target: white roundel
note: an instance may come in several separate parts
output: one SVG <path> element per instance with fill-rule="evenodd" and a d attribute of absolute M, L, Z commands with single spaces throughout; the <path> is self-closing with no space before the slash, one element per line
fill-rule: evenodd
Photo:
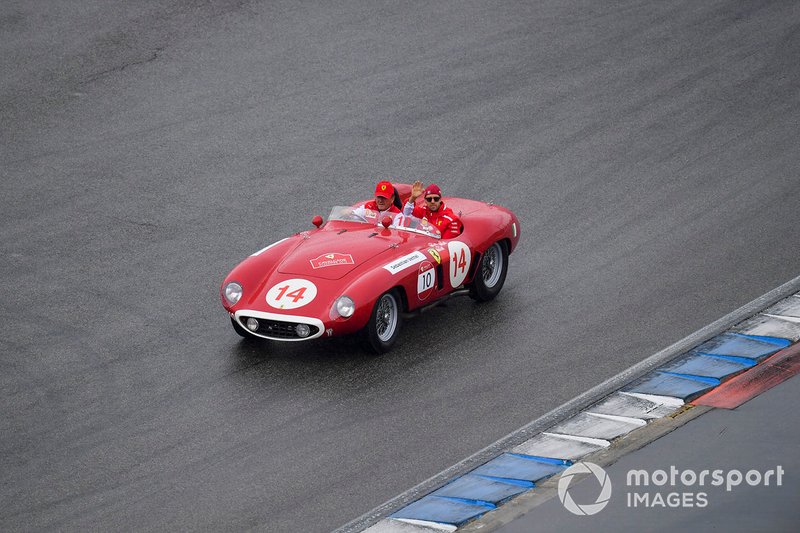
<path fill-rule="evenodd" d="M 425 300 L 433 291 L 436 280 L 436 272 L 431 262 L 425 260 L 420 266 L 418 270 L 417 291 L 418 298 L 421 300 Z"/>
<path fill-rule="evenodd" d="M 471 252 L 468 246 L 462 242 L 458 241 L 448 241 L 448 248 L 450 260 L 449 270 L 451 286 L 456 289 L 464 282 L 471 263 Z"/>
<path fill-rule="evenodd" d="M 313 282 L 303 279 L 296 278 L 283 281 L 276 284 L 266 293 L 266 302 L 272 307 L 278 309 L 293 309 L 301 307 L 313 301 L 317 294 L 317 289 Z"/>

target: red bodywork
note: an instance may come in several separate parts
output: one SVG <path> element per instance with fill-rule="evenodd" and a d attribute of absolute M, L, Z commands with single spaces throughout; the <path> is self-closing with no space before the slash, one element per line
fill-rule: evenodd
<path fill-rule="evenodd" d="M 365 327 L 376 300 L 385 292 L 397 288 L 402 296 L 404 311 L 409 312 L 431 304 L 460 288 L 468 287 L 473 279 L 483 252 L 495 242 L 504 241 L 509 254 L 516 248 L 520 234 L 519 222 L 513 212 L 501 207 L 461 198 L 445 198 L 446 203 L 462 220 L 464 229 L 461 235 L 452 239 L 437 239 L 426 235 L 358 222 L 331 220 L 316 229 L 301 232 L 277 242 L 245 259 L 231 271 L 222 283 L 222 289 L 233 280 L 242 286 L 242 296 L 235 305 L 230 305 L 222 294 L 223 306 L 243 330 L 248 316 L 275 321 L 278 331 L 282 323 L 305 323 L 312 326 L 312 334 L 302 339 L 263 329 L 251 334 L 276 340 L 293 341 L 354 333 Z M 336 299 L 344 294 L 356 304 L 353 315 L 345 319 L 332 310 Z M 409 197 L 410 185 L 397 183 L 396 188 L 403 203 Z"/>

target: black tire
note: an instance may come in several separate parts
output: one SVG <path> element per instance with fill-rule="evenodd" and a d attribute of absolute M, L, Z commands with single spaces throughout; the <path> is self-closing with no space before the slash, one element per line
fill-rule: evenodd
<path fill-rule="evenodd" d="M 231 323 L 236 333 L 242 337 L 248 339 L 252 339 L 255 337 L 249 333 L 245 329 L 241 327 L 233 317 L 230 317 Z"/>
<path fill-rule="evenodd" d="M 364 330 L 366 342 L 369 348 L 377 354 L 382 354 L 389 351 L 398 337 L 402 324 L 402 301 L 397 292 L 392 290 L 383 294 L 377 299 L 372 311 L 367 325 Z"/>
<path fill-rule="evenodd" d="M 470 294 L 477 302 L 485 302 L 494 299 L 501 290 L 507 275 L 508 267 L 508 252 L 504 242 L 498 241 L 488 248 L 481 257 L 480 262 L 476 270 L 470 293 Z"/>

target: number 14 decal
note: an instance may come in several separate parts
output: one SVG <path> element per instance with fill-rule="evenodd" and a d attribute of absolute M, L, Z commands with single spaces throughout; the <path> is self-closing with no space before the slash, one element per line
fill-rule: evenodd
<path fill-rule="evenodd" d="M 449 241 L 448 248 L 450 260 L 450 281 L 453 288 L 460 286 L 464 282 L 471 263 L 471 252 L 468 246 L 459 241 Z"/>
<path fill-rule="evenodd" d="M 290 288 L 289 284 L 279 288 L 278 296 L 274 299 L 279 302 L 285 295 L 293 300 L 294 304 L 304 297 L 303 296 L 306 290 L 306 287 L 301 287 L 287 294 L 287 292 Z"/>
<path fill-rule="evenodd" d="M 279 309 L 292 309 L 304 306 L 313 301 L 317 294 L 317 288 L 311 281 L 303 279 L 297 278 L 283 281 L 273 286 L 266 294 L 266 302 L 272 307 Z"/>

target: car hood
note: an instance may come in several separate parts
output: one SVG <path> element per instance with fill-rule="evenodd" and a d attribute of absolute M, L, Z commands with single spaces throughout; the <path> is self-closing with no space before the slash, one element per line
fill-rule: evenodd
<path fill-rule="evenodd" d="M 388 251 L 395 239 L 390 239 L 381 235 L 380 229 L 370 227 L 363 229 L 351 230 L 339 232 L 327 231 L 312 233 L 283 258 L 278 268 L 279 273 L 333 280 L 340 279 L 369 260 Z"/>

